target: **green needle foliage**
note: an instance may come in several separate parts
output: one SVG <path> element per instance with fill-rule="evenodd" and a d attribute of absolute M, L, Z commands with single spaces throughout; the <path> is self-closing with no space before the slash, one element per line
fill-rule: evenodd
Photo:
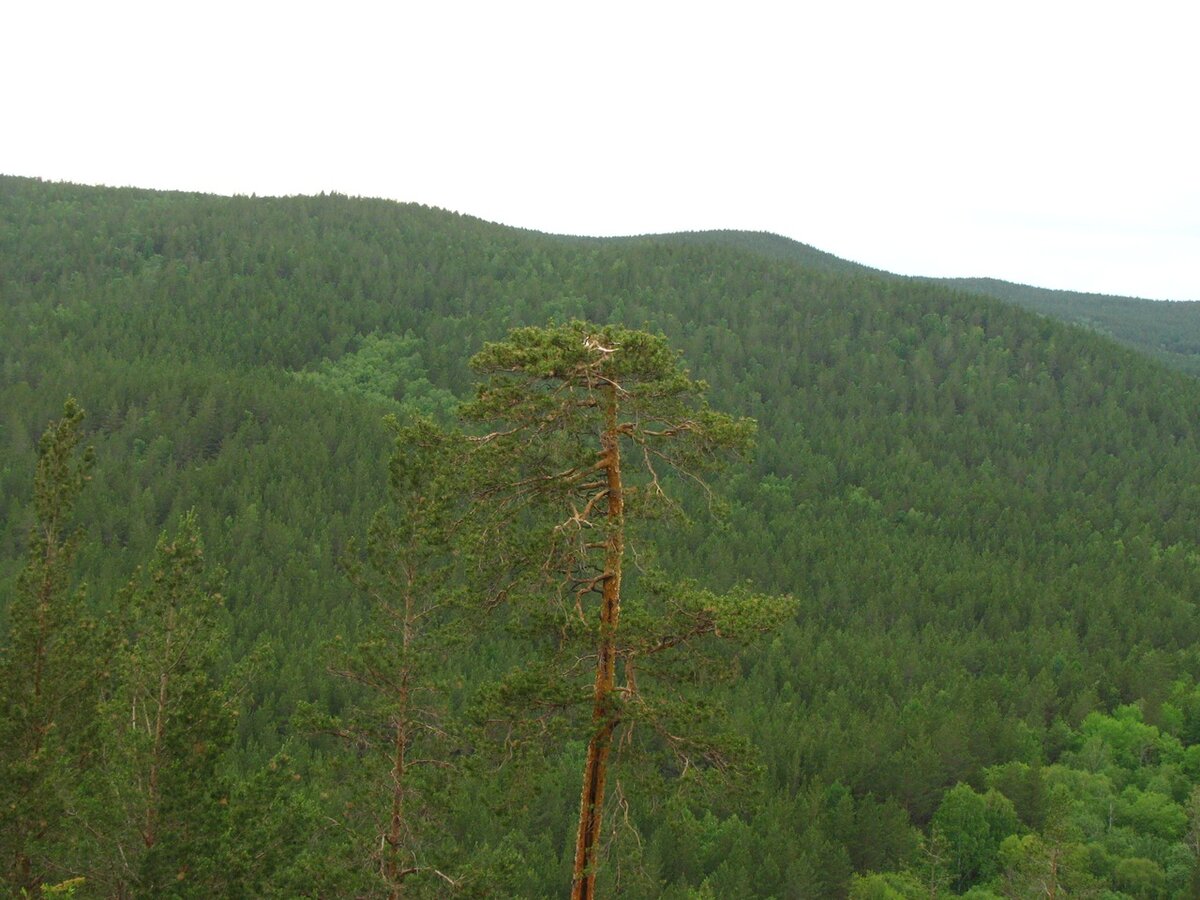
<path fill-rule="evenodd" d="M 391 418 L 395 441 L 389 467 L 388 504 L 377 512 L 369 528 L 365 561 L 349 553 L 345 571 L 369 604 L 369 621 L 356 644 L 336 650 L 329 671 L 362 688 L 362 699 L 339 717 L 323 717 L 309 706 L 303 712 L 308 728 L 336 735 L 354 748 L 356 772 L 346 779 L 354 799 L 343 806 L 342 817 L 352 844 L 349 855 L 356 869 L 346 874 L 341 886 L 359 882 L 367 891 L 398 899 L 402 893 L 438 896 L 458 881 L 445 871 L 454 851 L 441 821 L 456 727 L 448 718 L 454 685 L 448 683 L 446 660 L 463 642 L 465 625 L 461 579 L 456 574 L 455 527 L 462 512 L 461 470 L 462 440 L 420 416 L 403 425 Z"/>
<path fill-rule="evenodd" d="M 468 419 L 497 429 L 479 439 L 490 470 L 479 494 L 485 539 L 508 551 L 517 532 L 528 537 L 523 553 L 500 553 L 501 567 L 520 561 L 516 594 L 530 623 L 545 629 L 537 661 L 524 663 L 497 695 L 527 726 L 544 727 L 548 714 L 569 716 L 587 741 L 572 881 L 572 897 L 594 898 L 599 869 L 605 806 L 611 786 L 627 813 L 623 782 L 608 783 L 610 755 L 646 756 L 657 770 L 680 776 L 731 775 L 744 765 L 744 748 L 726 740 L 716 712 L 690 686 L 698 682 L 695 655 L 705 638 L 774 628 L 795 610 L 790 598 L 768 598 L 741 591 L 722 596 L 691 585 L 627 595 L 622 589 L 626 553 L 637 553 L 641 522 L 675 506 L 670 489 L 681 478 L 700 482 L 729 456 L 749 451 L 755 423 L 712 411 L 704 401 L 705 385 L 690 378 L 663 335 L 574 321 L 563 326 L 515 329 L 505 341 L 489 344 L 471 360 L 474 370 L 487 377 L 463 412 Z"/>
<path fill-rule="evenodd" d="M 40 440 L 34 486 L 35 523 L 29 532 L 27 560 L 8 608 L 8 629 L 0 646 L 0 850 L 8 884 L 33 892 L 48 877 L 46 851 L 60 836 L 74 755 L 88 755 L 83 739 L 90 725 L 91 683 L 96 673 L 88 667 L 95 628 L 84 612 L 81 589 L 72 588 L 73 563 L 82 533 L 72 523 L 72 514 L 80 492 L 89 479 L 94 457 L 91 448 L 81 450 L 83 410 L 72 398 L 64 406 L 62 418 L 49 427 Z"/>
<path fill-rule="evenodd" d="M 100 704 L 102 722 L 96 767 L 90 771 L 88 801 L 79 803 L 77 829 L 101 838 L 89 853 L 92 881 L 117 896 L 203 895 L 226 886 L 219 853 L 229 794 L 219 775 L 220 758 L 233 738 L 236 693 L 214 678 L 211 670 L 228 634 L 222 624 L 221 573 L 207 570 L 196 518 L 191 512 L 182 518 L 174 534 L 162 533 L 152 562 L 132 580 L 119 602 L 118 637 L 112 660 L 113 688 Z"/>

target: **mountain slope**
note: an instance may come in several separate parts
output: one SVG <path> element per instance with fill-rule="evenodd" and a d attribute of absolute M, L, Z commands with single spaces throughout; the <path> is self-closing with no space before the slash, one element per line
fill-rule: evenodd
<path fill-rule="evenodd" d="M 850 871 L 899 867 L 911 847 L 910 822 L 925 826 L 956 781 L 981 784 L 986 766 L 1055 761 L 1088 717 L 1138 702 L 1148 723 L 1173 729 L 1172 692 L 1200 676 L 1200 557 L 1197 553 L 1200 384 L 1099 336 L 963 290 L 867 272 L 766 236 L 668 236 L 602 241 L 534 235 L 423 207 L 341 197 L 254 199 L 76 187 L 5 178 L 0 183 L 0 586 L 12 585 L 26 529 L 34 439 L 69 392 L 82 400 L 98 455 L 97 475 L 79 510 L 91 533 L 81 561 L 95 606 L 104 607 L 164 524 L 194 506 L 212 556 L 229 568 L 230 662 L 265 635 L 276 653 L 239 728 L 247 758 L 277 747 L 296 701 L 309 698 L 335 710 L 347 696 L 321 673 L 319 643 L 357 626 L 360 602 L 337 573 L 336 560 L 382 500 L 387 442 L 380 416 L 469 394 L 468 355 L 512 326 L 576 317 L 662 329 L 722 409 L 757 417 L 762 433 L 757 460 L 728 479 L 729 516 L 662 530 L 659 564 L 721 586 L 745 579 L 802 597 L 800 617 L 742 665 L 746 677 L 716 697 L 761 748 L 767 765 L 759 814 L 741 807 L 736 841 L 714 820 L 693 819 L 697 840 L 726 850 L 689 863 L 661 812 L 644 811 L 648 863 L 665 884 L 694 886 L 740 857 L 773 860 L 771 868 L 742 863 L 728 878 L 754 878 L 750 894 L 781 894 L 796 884 L 819 896 L 845 892 Z M 530 869 L 552 879 L 564 851 L 556 824 L 572 812 L 548 781 L 523 826 Z M 457 662 L 466 681 L 485 677 L 486 653 Z M 834 814 L 833 788 L 846 792 L 849 819 Z"/>
<path fill-rule="evenodd" d="M 1005 301 L 1068 323 L 1082 326 L 1115 339 L 1189 374 L 1200 374 L 1200 301 L 1162 301 L 1041 288 L 989 278 L 917 278 L 959 290 Z M 898 279 L 908 278 L 835 257 L 799 242 L 773 234 L 738 231 L 709 231 L 655 236 L 661 240 L 695 244 L 709 243 L 745 249 L 768 258 L 790 261 L 805 267 L 834 273 L 866 275 Z"/>
<path fill-rule="evenodd" d="M 1142 351 L 1171 366 L 1195 375 L 1200 373 L 1200 301 L 1158 301 L 1037 288 L 989 279 L 941 279 L 942 283 L 964 290 L 1004 300 L 1052 317 L 1097 331 Z"/>

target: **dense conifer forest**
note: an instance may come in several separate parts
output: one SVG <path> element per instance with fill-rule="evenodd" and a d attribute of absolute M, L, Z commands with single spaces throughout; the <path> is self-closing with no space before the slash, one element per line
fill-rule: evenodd
<path fill-rule="evenodd" d="M 1200 485 L 1200 384 L 1189 375 L 1200 338 L 1190 307 L 890 276 L 772 236 L 724 233 L 601 240 L 536 234 L 420 206 L 340 196 L 252 198 L 93 188 L 0 176 L 0 877 L 12 896 L 149 897 L 567 896 L 690 897 L 1187 897 L 1200 895 Z M 581 776 L 611 749 L 591 837 L 581 852 Z M 627 504 L 586 475 L 621 442 Z M 621 626 L 602 617 L 613 573 L 624 586 Z M 596 664 L 608 655 L 617 677 L 603 692 Z"/>

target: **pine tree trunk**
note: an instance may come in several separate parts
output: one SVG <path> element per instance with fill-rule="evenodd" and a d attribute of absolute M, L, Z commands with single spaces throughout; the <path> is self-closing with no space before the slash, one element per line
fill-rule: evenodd
<path fill-rule="evenodd" d="M 407 745 L 409 741 L 408 721 L 410 689 L 409 682 L 408 654 L 412 636 L 413 605 L 412 600 L 412 585 L 415 577 L 413 571 L 407 571 L 408 587 L 406 592 L 402 644 L 406 662 L 400 678 L 393 751 L 393 785 L 391 813 L 387 838 L 387 855 L 384 868 L 386 879 L 390 887 L 389 900 L 400 900 L 405 873 L 401 872 L 397 856 L 403 833 Z"/>
<path fill-rule="evenodd" d="M 612 705 L 616 663 L 616 634 L 620 612 L 621 571 L 624 548 L 624 526 L 616 388 L 610 385 L 607 390 L 606 426 L 602 441 L 607 481 L 607 516 L 608 536 L 606 540 L 600 620 L 600 630 L 593 707 L 593 735 L 589 743 L 584 771 L 571 897 L 575 900 L 592 900 L 595 895 L 596 864 L 600 838 L 608 758 L 617 719 Z"/>
<path fill-rule="evenodd" d="M 164 671 L 160 676 L 159 692 L 149 773 L 143 842 L 146 848 L 152 848 L 157 840 L 157 823 L 159 796 L 159 785 L 162 751 L 165 729 L 165 710 L 167 698 L 168 675 Z"/>
<path fill-rule="evenodd" d="M 397 698 L 395 742 L 392 746 L 391 791 L 391 819 L 388 825 L 388 849 L 384 864 L 384 875 L 389 885 L 388 900 L 400 900 L 403 890 L 404 877 L 413 873 L 411 869 L 401 870 L 398 855 L 404 832 L 404 799 L 409 740 L 408 713 L 410 691 L 408 658 L 409 648 L 413 641 L 413 592 L 417 574 L 407 565 L 404 574 L 407 584 L 404 594 L 404 623 L 401 639 L 404 657 L 404 667 L 400 677 L 400 693 Z"/>
<path fill-rule="evenodd" d="M 399 718 L 395 727 L 392 806 L 387 841 L 387 854 L 385 866 L 385 876 L 390 887 L 389 900 L 401 900 L 403 875 L 402 877 L 397 857 L 403 831 L 404 816 L 405 760 L 408 739 L 404 719 Z M 407 703 L 407 677 L 402 684 L 403 705 Z"/>

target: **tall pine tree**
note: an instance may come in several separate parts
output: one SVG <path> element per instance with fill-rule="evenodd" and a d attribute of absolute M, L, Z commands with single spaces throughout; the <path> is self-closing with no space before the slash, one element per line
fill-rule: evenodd
<path fill-rule="evenodd" d="M 41 438 L 34 482 L 35 522 L 30 531 L 28 557 L 8 610 L 8 630 L 0 647 L 0 842 L 8 883 L 32 893 L 46 880 L 65 874 L 53 864 L 54 848 L 66 828 L 65 809 L 73 778 L 87 763 L 74 757 L 89 753 L 82 736 L 89 726 L 95 697 L 91 647 L 94 628 L 83 610 L 82 589 L 73 586 L 72 565 L 82 533 L 72 524 L 72 511 L 93 467 L 92 448 L 80 450 L 84 412 L 74 399 L 66 400 L 62 418 L 50 426 Z"/>
<path fill-rule="evenodd" d="M 232 741 L 236 692 L 213 676 L 215 661 L 227 637 L 222 624 L 221 573 L 207 568 L 195 514 L 183 515 L 174 533 L 162 532 L 152 561 L 135 575 L 119 598 L 111 660 L 112 686 L 100 703 L 96 764 L 89 768 L 84 789 L 75 806 L 76 826 L 86 835 L 80 865 L 90 881 L 113 897 L 222 894 L 229 886 L 220 860 L 229 791 L 221 772 L 220 760 Z"/>
<path fill-rule="evenodd" d="M 525 614 L 549 627 L 548 652 L 537 663 L 524 664 L 500 692 L 509 704 L 521 705 L 538 722 L 553 714 L 587 711 L 587 735 L 572 877 L 572 898 L 594 898 L 613 747 L 635 749 L 657 744 L 678 774 L 733 771 L 744 758 L 731 743 L 720 740 L 717 712 L 681 686 L 696 678 L 696 644 L 708 636 L 748 634 L 778 624 L 794 606 L 789 598 L 764 597 L 743 589 L 723 595 L 694 584 L 641 591 L 632 604 L 626 595 L 625 562 L 638 524 L 675 505 L 670 493 L 674 479 L 694 481 L 751 445 L 755 423 L 712 411 L 704 400 L 705 384 L 690 377 L 662 335 L 576 321 L 564 326 L 514 329 L 505 341 L 486 345 L 471 363 L 486 378 L 465 416 L 496 429 L 478 440 L 489 476 L 479 491 L 486 544 L 497 577 L 510 570 L 530 603 Z"/>
<path fill-rule="evenodd" d="M 308 710 L 309 727 L 337 735 L 357 750 L 350 788 L 352 799 L 342 813 L 353 844 L 353 871 L 344 876 L 373 895 L 381 892 L 393 900 L 410 893 L 439 896 L 457 880 L 445 871 L 454 847 L 439 822 L 439 800 L 444 800 L 454 726 L 449 720 L 446 658 L 463 640 L 465 627 L 454 537 L 461 513 L 461 439 L 419 416 L 404 425 L 391 421 L 396 437 L 389 468 L 389 503 L 378 511 L 370 525 L 365 558 L 347 557 L 347 574 L 368 602 L 369 621 L 361 638 L 351 647 L 339 649 L 329 667 L 332 673 L 361 687 L 361 700 L 339 717 L 321 717 Z"/>

